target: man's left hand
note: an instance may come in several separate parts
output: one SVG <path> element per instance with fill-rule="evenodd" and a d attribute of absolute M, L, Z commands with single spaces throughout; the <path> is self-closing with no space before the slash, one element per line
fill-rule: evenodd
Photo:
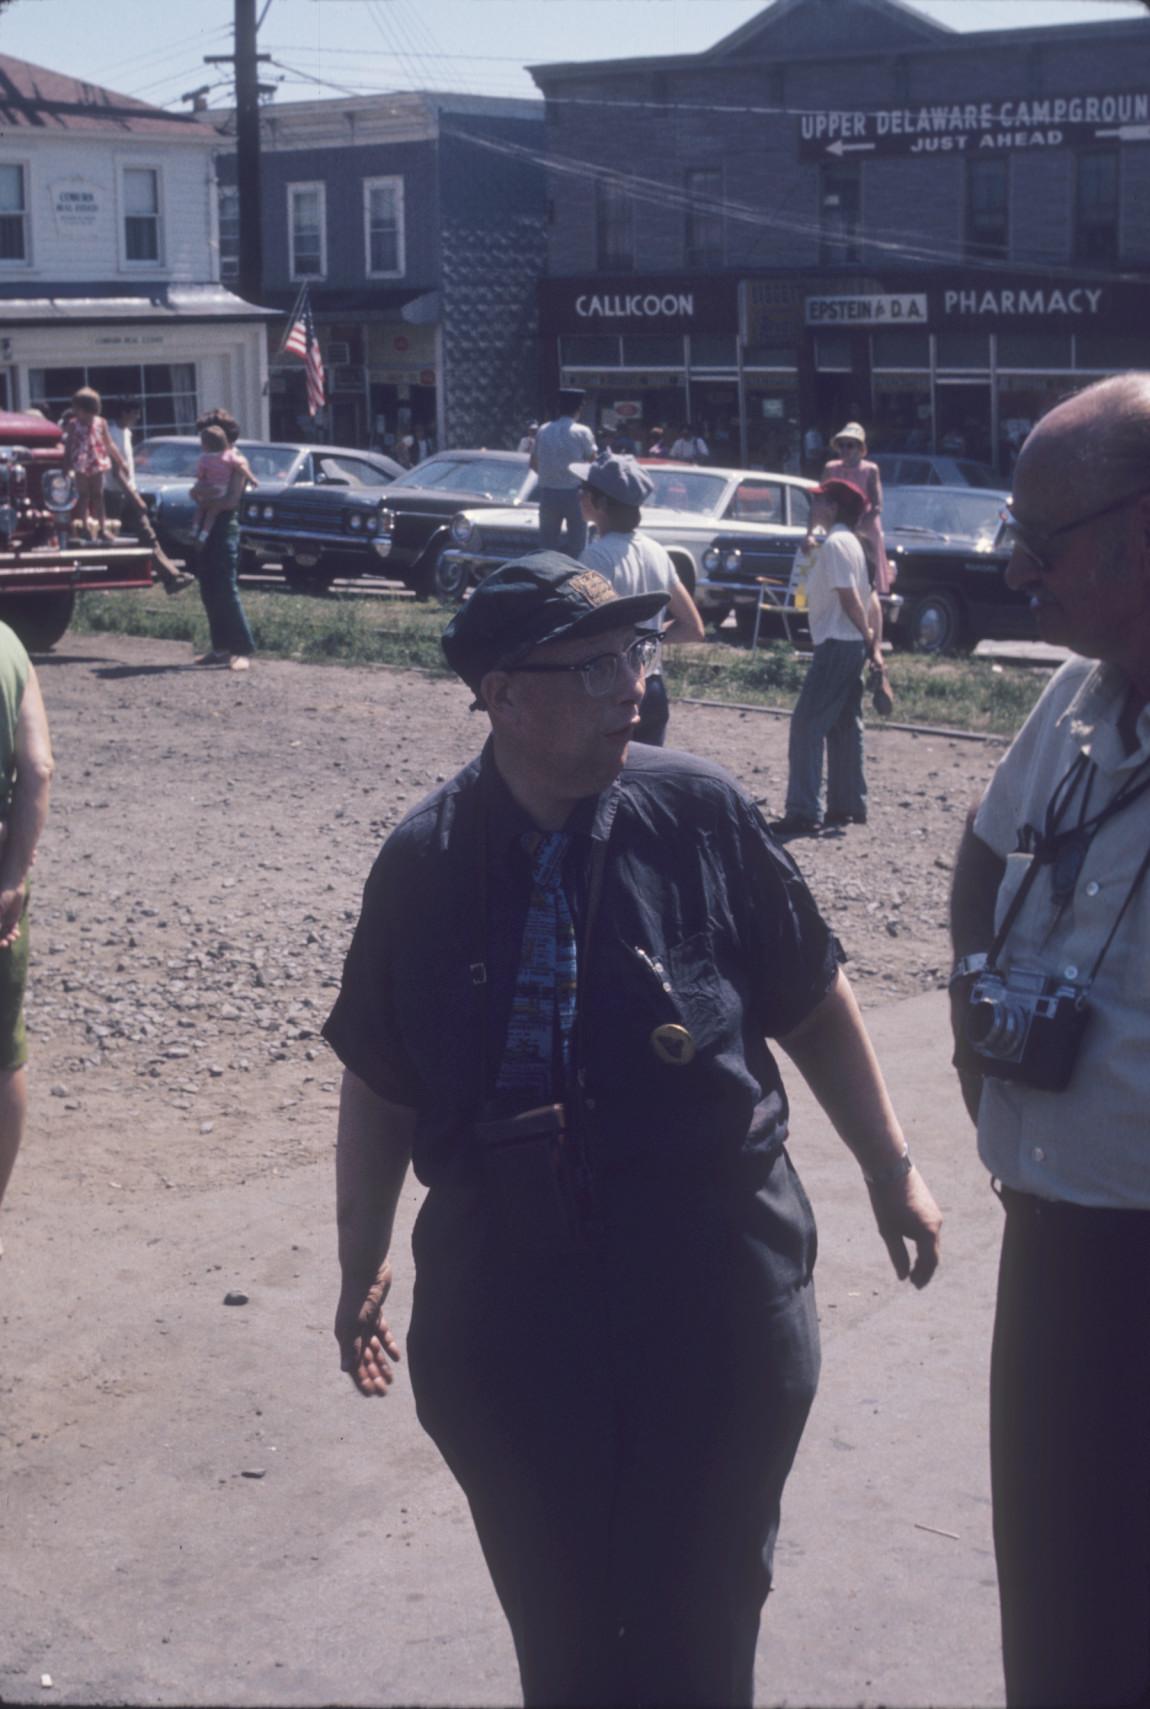
<path fill-rule="evenodd" d="M 875 1219 L 899 1280 L 909 1279 L 916 1288 L 925 1288 L 938 1266 L 940 1251 L 941 1212 L 918 1170 L 912 1166 L 907 1175 L 895 1181 L 869 1187 Z M 907 1242 L 916 1247 L 916 1256 L 912 1265 Z"/>

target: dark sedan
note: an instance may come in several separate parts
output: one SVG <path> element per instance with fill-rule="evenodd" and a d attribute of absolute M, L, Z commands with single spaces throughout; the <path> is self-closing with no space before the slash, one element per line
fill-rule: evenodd
<path fill-rule="evenodd" d="M 888 555 L 897 579 L 886 613 L 887 634 L 891 640 L 924 652 L 952 651 L 971 646 L 980 639 L 1034 639 L 1035 631 L 1026 596 L 1006 587 L 1005 572 L 1010 550 L 1001 543 L 1001 521 L 1007 493 L 968 488 L 905 488 L 887 490 L 883 517 Z M 788 625 L 803 630 L 806 619 L 790 597 L 792 560 L 781 542 L 773 536 L 716 536 L 707 557 L 708 573 L 715 585 L 724 585 L 750 613 L 760 584 L 780 614 L 764 613 L 763 632 L 776 633 Z"/>
<path fill-rule="evenodd" d="M 349 448 L 240 439 L 238 447 L 248 461 L 260 487 L 250 490 L 266 497 L 285 488 L 372 490 L 377 494 L 404 472 L 399 464 L 379 454 Z M 154 437 L 141 443 L 135 450 L 136 484 L 149 509 L 163 548 L 174 556 L 185 556 L 191 551 L 196 506 L 190 495 L 202 447 L 197 436 Z"/>
<path fill-rule="evenodd" d="M 388 574 L 400 578 L 422 598 L 433 592 L 438 557 L 451 543 L 450 524 L 458 512 L 523 506 L 531 500 L 537 482 L 526 454 L 506 451 L 462 450 L 434 454 L 394 483 L 386 495 L 390 548 Z"/>

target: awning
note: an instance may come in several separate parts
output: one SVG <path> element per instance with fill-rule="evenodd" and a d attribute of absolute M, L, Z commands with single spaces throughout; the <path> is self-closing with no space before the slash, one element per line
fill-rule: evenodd
<path fill-rule="evenodd" d="M 274 318 L 276 310 L 248 303 L 219 284 L 147 286 L 132 294 L 105 294 L 94 292 L 91 286 L 74 287 L 47 285 L 38 296 L 9 294 L 27 291 L 27 285 L 10 283 L 0 286 L 0 328 L 52 324 L 95 325 L 111 322 L 130 323 L 264 321 Z M 124 292 L 123 285 L 113 288 Z"/>

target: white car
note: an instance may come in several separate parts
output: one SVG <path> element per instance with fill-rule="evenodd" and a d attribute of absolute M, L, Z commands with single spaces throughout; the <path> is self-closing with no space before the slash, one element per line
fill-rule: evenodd
<path fill-rule="evenodd" d="M 720 623 L 732 607 L 724 589 L 711 586 L 702 559 L 720 528 L 724 536 L 744 530 L 757 536 L 776 533 L 792 550 L 806 534 L 809 516 L 809 493 L 815 483 L 800 477 L 753 470 L 715 468 L 648 460 L 643 465 L 656 490 L 642 508 L 641 530 L 665 546 L 682 581 L 706 618 Z M 443 601 L 461 600 L 468 586 L 501 564 L 539 548 L 538 509 L 533 503 L 512 508 L 460 510 L 450 524 L 450 542 L 437 558 L 433 589 Z"/>

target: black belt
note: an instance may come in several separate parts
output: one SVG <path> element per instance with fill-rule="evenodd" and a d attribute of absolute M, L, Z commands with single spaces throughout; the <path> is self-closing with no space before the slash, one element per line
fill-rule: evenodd
<path fill-rule="evenodd" d="M 1009 1213 L 1032 1220 L 1083 1226 L 1088 1221 L 1101 1226 L 1106 1220 L 1136 1217 L 1150 1217 L 1150 1209 L 1084 1205 L 1069 1201 L 1052 1199 L 1017 1190 L 997 1181 L 992 1185 Z"/>

